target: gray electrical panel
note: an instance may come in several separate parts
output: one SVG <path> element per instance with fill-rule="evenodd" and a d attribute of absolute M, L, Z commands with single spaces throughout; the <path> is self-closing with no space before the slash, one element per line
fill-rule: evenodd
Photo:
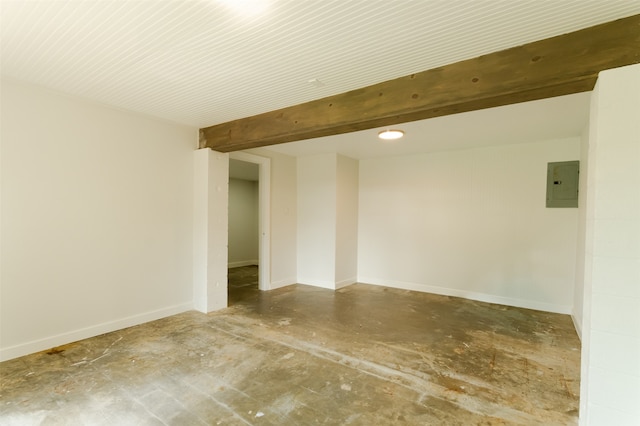
<path fill-rule="evenodd" d="M 547 176 L 546 207 L 556 208 L 557 207 L 578 207 L 579 169 L 579 161 L 569 161 L 565 162 L 556 162 L 548 163 Z"/>

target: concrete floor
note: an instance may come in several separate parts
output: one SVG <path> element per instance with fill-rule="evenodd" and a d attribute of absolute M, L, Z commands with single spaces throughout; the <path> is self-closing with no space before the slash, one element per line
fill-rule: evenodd
<path fill-rule="evenodd" d="M 231 308 L 207 315 L 189 312 L 12 360 L 0 364 L 0 425 L 383 425 L 387 424 L 432 425 L 577 424 L 580 344 L 569 317 L 454 298 L 358 284 L 334 291 L 298 285 L 264 293 L 242 280 L 258 279 L 255 267 L 231 272 Z"/>

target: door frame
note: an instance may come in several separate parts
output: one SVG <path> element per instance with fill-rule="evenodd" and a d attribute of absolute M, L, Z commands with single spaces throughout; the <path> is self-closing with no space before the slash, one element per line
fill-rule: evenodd
<path fill-rule="evenodd" d="M 259 290 L 271 290 L 271 256 L 270 233 L 271 224 L 270 219 L 271 159 L 257 155 L 238 151 L 229 153 L 229 158 L 232 159 L 257 164 L 259 167 L 259 179 L 258 183 L 259 187 L 259 257 Z"/>

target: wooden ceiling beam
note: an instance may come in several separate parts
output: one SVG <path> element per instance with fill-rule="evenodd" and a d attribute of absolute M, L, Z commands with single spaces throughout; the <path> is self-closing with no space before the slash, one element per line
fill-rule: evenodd
<path fill-rule="evenodd" d="M 493 53 L 321 99 L 200 129 L 200 148 L 208 147 L 221 152 L 227 152 L 362 130 L 429 118 L 592 90 L 600 71 L 640 62 L 640 14 L 630 17 Z"/>

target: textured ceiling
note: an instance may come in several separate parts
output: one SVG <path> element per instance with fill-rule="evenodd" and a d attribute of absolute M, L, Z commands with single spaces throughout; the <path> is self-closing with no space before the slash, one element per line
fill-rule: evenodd
<path fill-rule="evenodd" d="M 499 1 L 467 0 L 262 0 L 268 7 L 263 14 L 244 15 L 218 0 L 178 1 L 11 1 L 1 0 L 1 61 L 3 75 L 109 105 L 199 127 L 204 127 L 320 98 L 495 51 L 640 13 L 640 1 L 630 0 Z"/>

